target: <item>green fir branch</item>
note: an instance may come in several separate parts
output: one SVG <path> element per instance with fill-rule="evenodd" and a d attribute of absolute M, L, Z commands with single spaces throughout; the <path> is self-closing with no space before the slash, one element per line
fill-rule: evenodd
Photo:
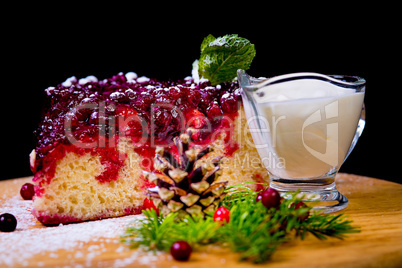
<path fill-rule="evenodd" d="M 333 215 L 317 214 L 313 214 L 305 221 L 300 224 L 297 229 L 299 235 L 303 240 L 307 233 L 311 233 L 316 237 L 321 240 L 325 240 L 329 237 L 333 237 L 343 240 L 347 235 L 347 234 L 360 232 L 360 228 L 355 226 L 351 226 L 352 221 L 346 220 L 343 214 Z"/>
<path fill-rule="evenodd" d="M 147 250 L 157 250 L 168 251 L 174 242 L 180 240 L 185 240 L 191 245 L 215 243 L 239 253 L 241 261 L 250 261 L 254 263 L 262 263 L 268 261 L 279 245 L 290 239 L 294 232 L 303 240 L 309 233 L 321 240 L 331 237 L 343 239 L 349 234 L 360 232 L 359 228 L 351 225 L 352 221 L 346 219 L 342 214 L 334 215 L 311 213 L 311 208 L 305 207 L 296 209 L 292 204 L 296 204 L 301 200 L 295 192 L 290 199 L 284 199 L 278 208 L 266 209 L 261 202 L 256 202 L 257 193 L 251 190 L 244 185 L 227 188 L 225 197 L 220 204 L 230 209 L 230 221 L 224 225 L 214 222 L 212 214 L 204 217 L 194 217 L 188 216 L 180 220 L 175 213 L 168 214 L 166 217 L 158 216 L 154 210 L 147 210 L 143 211 L 146 218 L 135 222 L 127 228 L 121 240 L 134 248 L 143 247 Z M 307 213 L 311 215 L 305 220 L 300 220 Z"/>

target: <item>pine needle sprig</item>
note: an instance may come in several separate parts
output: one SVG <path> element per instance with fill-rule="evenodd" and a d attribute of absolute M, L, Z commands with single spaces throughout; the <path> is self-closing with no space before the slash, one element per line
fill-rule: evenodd
<path fill-rule="evenodd" d="M 241 202 L 233 203 L 230 209 L 231 218 L 229 222 L 220 228 L 220 232 L 223 240 L 226 241 L 234 252 L 241 252 L 240 260 L 247 260 L 256 263 L 262 263 L 269 259 L 279 245 L 285 241 L 285 230 L 278 230 L 277 220 L 267 215 L 267 209 L 263 206 L 261 202 L 256 203 L 252 198 L 247 198 Z"/>
<path fill-rule="evenodd" d="M 204 217 L 200 216 L 195 216 L 197 215 L 191 216 L 190 215 L 185 217 L 182 221 L 177 222 L 176 226 L 177 230 L 180 235 L 180 240 L 185 240 L 191 245 L 202 244 L 200 245 L 210 244 L 216 242 L 221 239 L 218 230 L 220 226 L 219 223 L 215 222 L 212 216 L 208 216 Z"/>
<path fill-rule="evenodd" d="M 297 235 L 299 235 L 302 240 L 304 239 L 306 234 L 309 233 L 313 234 L 316 237 L 321 240 L 325 240 L 329 237 L 334 237 L 343 240 L 347 234 L 360 232 L 360 228 L 355 226 L 351 225 L 352 221 L 346 220 L 343 214 L 333 215 L 327 215 L 315 213 L 310 216 L 306 221 L 300 223 L 300 224 L 297 228 Z"/>
<path fill-rule="evenodd" d="M 147 250 L 154 250 L 168 251 L 171 245 L 181 237 L 179 231 L 175 228 L 177 213 L 172 213 L 166 216 L 167 217 L 158 216 L 155 210 L 151 209 L 152 210 L 143 210 L 143 213 L 146 218 L 132 223 L 132 225 L 127 228 L 121 238 L 122 242 L 126 243 L 132 248 L 137 248 L 142 245 Z"/>
<path fill-rule="evenodd" d="M 335 215 L 312 213 L 311 208 L 306 206 L 296 208 L 295 204 L 302 200 L 298 192 L 291 194 L 289 199 L 283 199 L 278 207 L 268 209 L 260 202 L 256 202 L 257 193 L 251 190 L 245 184 L 234 187 L 227 187 L 226 194 L 220 204 L 230 210 L 230 219 L 228 223 L 223 224 L 215 222 L 212 214 L 198 215 L 189 215 L 183 218 L 178 217 L 178 213 L 171 213 L 166 216 L 160 216 L 152 209 L 143 211 L 145 218 L 137 221 L 128 227 L 122 237 L 122 241 L 134 248 L 142 247 L 148 250 L 154 250 L 169 251 L 172 244 L 179 240 L 185 240 L 192 246 L 210 244 L 214 243 L 223 247 L 229 247 L 232 251 L 240 253 L 240 260 L 256 263 L 266 262 L 280 245 L 290 239 L 294 234 L 303 240 L 309 233 L 322 240 L 332 237 L 344 240 L 347 234 L 360 232 L 360 228 L 351 225 L 352 221 L 348 220 L 341 214 Z"/>
<path fill-rule="evenodd" d="M 174 242 L 180 240 L 184 240 L 193 246 L 197 244 L 208 244 L 216 242 L 219 238 L 217 231 L 219 228 L 219 224 L 213 221 L 211 216 L 204 218 L 200 216 L 191 216 L 189 215 L 184 218 L 179 218 L 177 213 L 169 213 L 166 217 L 158 216 L 154 209 L 149 210 L 144 210 L 143 213 L 146 218 L 132 223 L 125 231 L 121 237 L 121 241 L 127 244 L 132 248 L 137 248 L 141 246 L 147 250 L 154 250 L 168 251 Z"/>
<path fill-rule="evenodd" d="M 252 190 L 248 187 L 247 186 L 251 185 L 255 186 L 260 184 L 263 185 L 262 183 L 250 182 L 245 182 L 243 183 L 226 187 L 225 192 L 225 198 L 222 200 L 221 205 L 226 207 L 229 208 L 236 203 L 246 201 L 244 200 L 255 198 L 257 194 L 258 193 Z"/>

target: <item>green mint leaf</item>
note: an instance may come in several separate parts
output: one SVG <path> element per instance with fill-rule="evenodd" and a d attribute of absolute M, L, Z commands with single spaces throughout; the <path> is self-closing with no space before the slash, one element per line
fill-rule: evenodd
<path fill-rule="evenodd" d="M 210 34 L 206 37 L 205 37 L 201 44 L 201 54 L 203 51 L 209 44 L 210 43 L 216 39 L 213 35 Z"/>
<path fill-rule="evenodd" d="M 250 66 L 256 52 L 253 44 L 247 39 L 240 37 L 236 34 L 215 38 L 213 35 L 208 35 L 203 41 L 201 45 L 201 53 L 199 61 L 199 76 L 206 78 L 210 81 L 213 86 L 224 82 L 231 82 L 236 76 L 237 69 L 242 69 L 247 70 Z"/>

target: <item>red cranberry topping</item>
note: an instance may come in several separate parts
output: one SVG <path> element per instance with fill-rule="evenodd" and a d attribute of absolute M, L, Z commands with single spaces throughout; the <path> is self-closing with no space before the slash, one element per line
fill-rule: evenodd
<path fill-rule="evenodd" d="M 6 213 L 0 215 L 0 231 L 3 232 L 11 232 L 15 230 L 17 225 L 17 221 L 15 217 L 12 214 Z"/>
<path fill-rule="evenodd" d="M 230 93 L 227 93 L 223 95 L 220 100 L 223 112 L 232 113 L 236 112 L 238 107 L 237 108 L 238 103 L 236 98 L 234 94 Z"/>
<path fill-rule="evenodd" d="M 211 103 L 206 110 L 207 117 L 213 120 L 219 120 L 220 116 L 222 115 L 222 111 L 218 103 L 218 102 L 215 101 Z"/>
<path fill-rule="evenodd" d="M 174 259 L 180 261 L 186 261 L 189 259 L 192 252 L 192 249 L 190 245 L 185 241 L 178 241 L 174 243 L 173 243 L 170 249 L 171 254 Z"/>
<path fill-rule="evenodd" d="M 211 138 L 216 131 L 228 131 L 227 122 L 222 122 L 224 117 L 233 119 L 237 111 L 240 94 L 237 82 L 229 83 L 213 86 L 208 81 L 194 82 L 192 78 L 176 81 L 159 81 L 143 77 L 138 77 L 131 72 L 126 75 L 120 73 L 110 78 L 99 81 L 93 76 L 82 79 L 71 78 L 55 87 L 51 87 L 46 90 L 48 104 L 42 121 L 35 133 L 38 139 L 36 151 L 35 172 L 44 170 L 51 175 L 57 160 L 64 156 L 67 152 L 94 153 L 101 154 L 101 162 L 106 166 L 104 174 L 97 178 L 101 181 L 109 181 L 116 178 L 119 168 L 123 165 L 124 157 L 120 157 L 116 149 L 117 141 L 122 137 L 131 139 L 135 145 L 135 151 L 141 155 L 146 163 L 141 163 L 147 169 L 152 169 L 155 146 L 172 144 L 172 140 L 190 126 L 200 130 L 194 142 L 201 145 L 212 142 Z M 229 156 L 238 148 L 235 141 L 225 140 L 227 147 L 226 151 Z M 45 159 L 50 153 L 54 159 Z M 72 145 L 79 148 L 67 148 Z M 64 148 L 60 150 L 56 148 L 60 146 Z M 113 160 L 107 160 L 111 155 Z M 228 137 L 232 138 L 229 132 Z"/>
<path fill-rule="evenodd" d="M 35 194 L 34 185 L 30 183 L 26 183 L 21 187 L 20 192 L 21 197 L 25 200 L 32 200 L 32 199 Z"/>

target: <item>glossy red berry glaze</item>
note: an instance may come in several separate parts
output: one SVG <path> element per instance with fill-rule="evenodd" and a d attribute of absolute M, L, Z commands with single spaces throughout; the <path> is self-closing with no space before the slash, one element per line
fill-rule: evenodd
<path fill-rule="evenodd" d="M 170 249 L 170 252 L 172 256 L 175 260 L 182 261 L 188 261 L 192 252 L 192 249 L 188 242 L 184 241 L 178 241 L 174 243 L 173 243 Z"/>
<path fill-rule="evenodd" d="M 213 218 L 215 222 L 217 222 L 228 223 L 230 219 L 230 211 L 226 208 L 222 206 L 215 211 Z"/>
<path fill-rule="evenodd" d="M 35 193 L 34 189 L 34 185 L 30 183 L 26 183 L 21 187 L 20 192 L 21 197 L 25 200 L 32 200 L 33 197 Z"/>
<path fill-rule="evenodd" d="M 73 78 L 57 86 L 46 89 L 47 101 L 45 112 L 41 123 L 35 132 L 38 142 L 35 150 L 36 156 L 33 168 L 36 173 L 34 181 L 41 180 L 35 189 L 37 195 L 42 194 L 41 184 L 49 183 L 55 173 L 56 163 L 68 153 L 73 152 L 79 155 L 90 154 L 99 155 L 105 170 L 96 179 L 102 182 L 108 182 L 117 179 L 119 169 L 123 166 L 126 156 L 119 153 L 116 148 L 117 143 L 122 137 L 130 139 L 134 145 L 134 149 L 143 159 L 141 164 L 144 169 L 152 170 L 156 145 L 164 145 L 170 148 L 173 138 L 183 132 L 189 126 L 201 130 L 193 134 L 194 143 L 204 145 L 210 143 L 218 131 L 228 132 L 237 114 L 241 98 L 237 83 L 225 83 L 213 87 L 207 80 L 195 84 L 192 78 L 176 81 L 159 81 L 147 78 L 128 78 L 122 72 L 110 78 L 99 81 L 95 79 L 88 79 L 80 80 Z M 226 155 L 232 155 L 239 145 L 234 141 L 232 133 L 227 133 L 226 138 Z"/>

